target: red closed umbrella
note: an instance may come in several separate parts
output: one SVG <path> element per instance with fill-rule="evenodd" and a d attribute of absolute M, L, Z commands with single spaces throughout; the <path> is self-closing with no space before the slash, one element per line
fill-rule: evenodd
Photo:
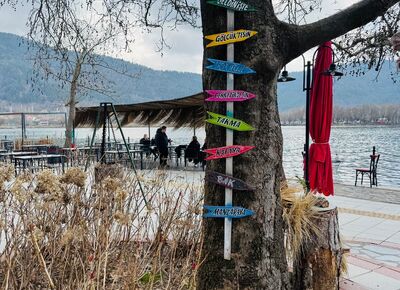
<path fill-rule="evenodd" d="M 314 67 L 313 76 L 313 81 L 310 100 L 310 126 L 309 132 L 313 142 L 310 147 L 309 156 L 309 174 L 310 190 L 319 192 L 327 196 L 334 194 L 332 170 L 332 164 L 330 147 L 329 143 L 333 111 L 333 102 L 332 91 L 333 77 L 322 74 L 328 70 L 332 62 L 332 54 L 331 43 L 330 41 L 323 44 L 319 47 Z"/>

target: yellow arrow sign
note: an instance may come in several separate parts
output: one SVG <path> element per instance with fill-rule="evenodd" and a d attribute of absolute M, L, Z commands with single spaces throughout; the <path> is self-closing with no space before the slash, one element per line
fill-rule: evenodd
<path fill-rule="evenodd" d="M 227 44 L 236 42 L 240 42 L 245 40 L 257 34 L 257 32 L 255 31 L 241 29 L 239 30 L 231 31 L 205 36 L 205 38 L 212 41 L 212 42 L 207 45 L 206 48 L 210 47 Z"/>

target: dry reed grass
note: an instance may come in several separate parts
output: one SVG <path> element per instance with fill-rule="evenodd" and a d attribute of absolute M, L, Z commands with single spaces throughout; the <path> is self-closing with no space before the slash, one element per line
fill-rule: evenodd
<path fill-rule="evenodd" d="M 316 197 L 312 194 L 301 194 L 302 190 L 301 188 L 283 186 L 281 189 L 281 197 L 283 209 L 283 218 L 286 226 L 285 233 L 285 245 L 287 252 L 287 256 L 291 261 L 299 255 L 303 247 L 320 236 L 320 232 L 315 222 L 318 218 L 319 213 L 315 209 L 316 204 L 318 201 Z"/>
<path fill-rule="evenodd" d="M 12 166 L 0 166 L 0 289 L 194 289 L 201 253 L 201 229 L 202 185 L 177 181 L 166 172 L 155 171 L 139 176 L 151 208 L 143 204 L 137 181 L 133 176 L 125 173 L 116 177 L 97 175 L 99 182 L 95 183 L 93 174 L 88 175 L 78 168 L 69 168 L 63 176 L 56 176 L 50 171 L 43 171 L 35 175 L 23 174 L 14 179 Z M 312 195 L 298 195 L 299 189 L 285 186 L 281 191 L 285 229 L 287 255 L 290 261 L 300 253 L 300 249 L 312 239 L 319 235 L 319 231 L 313 223 L 317 217 L 317 213 L 313 208 L 318 200 Z"/>
<path fill-rule="evenodd" d="M 142 202 L 137 183 L 132 176 L 126 175 L 121 179 L 106 177 L 99 184 L 94 184 L 92 174 L 87 177 L 80 169 L 70 168 L 61 178 L 48 171 L 44 171 L 36 175 L 22 175 L 10 182 L 13 171 L 8 167 L 0 167 L 1 198 L 0 203 L 0 289 L 193 289 L 197 268 L 199 264 L 201 236 L 200 232 L 201 194 L 203 189 L 190 185 L 180 185 L 169 180 L 169 176 L 161 172 L 152 172 L 150 177 L 142 176 L 142 183 L 147 196 L 152 203 L 149 211 Z"/>

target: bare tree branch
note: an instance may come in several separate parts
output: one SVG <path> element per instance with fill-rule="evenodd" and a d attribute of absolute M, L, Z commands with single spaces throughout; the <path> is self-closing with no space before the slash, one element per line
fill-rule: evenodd
<path fill-rule="evenodd" d="M 396 4 L 400 2 L 399 0 L 363 0 L 329 17 L 310 24 L 299 26 L 292 26 L 290 40 L 292 49 L 288 52 L 287 61 L 295 58 L 305 51 L 325 41 L 334 39 L 358 27 L 363 26 L 381 16 L 389 9 Z"/>

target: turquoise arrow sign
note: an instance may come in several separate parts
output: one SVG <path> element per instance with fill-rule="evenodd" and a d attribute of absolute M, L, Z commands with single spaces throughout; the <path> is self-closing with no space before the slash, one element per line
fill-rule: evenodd
<path fill-rule="evenodd" d="M 206 122 L 217 125 L 222 126 L 229 129 L 239 131 L 251 131 L 255 129 L 250 125 L 241 120 L 211 112 L 207 112 L 210 117 L 209 119 L 206 119 Z"/>
<path fill-rule="evenodd" d="M 209 4 L 210 4 L 218 6 L 232 10 L 242 12 L 256 11 L 256 9 L 255 8 L 240 0 L 211 0 L 206 2 Z"/>
<path fill-rule="evenodd" d="M 208 69 L 229 73 L 236 74 L 251 74 L 256 73 L 255 71 L 248 67 L 242 64 L 229 61 L 223 61 L 215 59 L 208 58 L 208 61 L 212 64 L 205 67 Z"/>
<path fill-rule="evenodd" d="M 255 213 L 251 210 L 240 207 L 226 206 L 206 206 L 206 205 L 203 207 L 204 211 L 203 217 L 208 218 L 241 218 L 253 215 Z"/>

